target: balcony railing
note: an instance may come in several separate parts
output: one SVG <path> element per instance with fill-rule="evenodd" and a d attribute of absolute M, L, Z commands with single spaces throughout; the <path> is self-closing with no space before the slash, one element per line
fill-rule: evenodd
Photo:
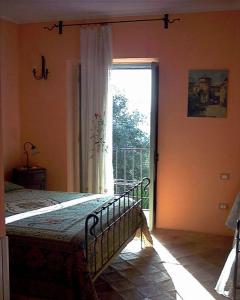
<path fill-rule="evenodd" d="M 144 148 L 113 148 L 113 158 L 114 180 L 114 192 L 116 196 L 124 192 L 129 188 L 135 184 L 144 177 L 149 177 L 150 157 L 149 152 L 149 148 L 148 147 Z"/>

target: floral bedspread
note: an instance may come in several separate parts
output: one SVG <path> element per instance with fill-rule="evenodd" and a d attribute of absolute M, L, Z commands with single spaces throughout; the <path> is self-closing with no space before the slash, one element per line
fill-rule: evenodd
<path fill-rule="evenodd" d="M 84 228 L 86 215 L 110 200 L 110 196 L 84 194 L 74 193 L 52 192 L 29 190 L 24 189 L 11 192 L 5 194 L 6 212 L 6 226 L 9 239 L 10 275 L 11 287 L 11 300 L 20 296 L 37 297 L 43 299 L 66 299 L 97 299 L 93 284 L 90 278 L 84 254 Z"/>

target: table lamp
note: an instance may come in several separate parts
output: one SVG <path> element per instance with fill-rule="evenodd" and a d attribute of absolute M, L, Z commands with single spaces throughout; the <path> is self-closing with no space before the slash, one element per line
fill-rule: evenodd
<path fill-rule="evenodd" d="M 38 153 L 39 153 L 39 152 L 36 146 L 32 143 L 28 141 L 24 143 L 24 153 L 26 156 L 26 163 L 24 167 L 28 169 L 29 168 L 31 168 L 31 166 L 29 162 L 29 155 L 32 154 L 30 155 L 34 155 Z"/>

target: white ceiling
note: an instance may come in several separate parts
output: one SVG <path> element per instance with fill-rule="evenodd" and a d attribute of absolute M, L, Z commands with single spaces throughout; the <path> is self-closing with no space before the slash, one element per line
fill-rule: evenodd
<path fill-rule="evenodd" d="M 240 0 L 0 0 L 0 16 L 18 23 L 24 23 L 57 20 L 80 20 L 97 18 L 112 17 L 135 16 L 160 15 L 164 13 L 200 12 L 209 11 L 236 10 L 240 10 Z"/>

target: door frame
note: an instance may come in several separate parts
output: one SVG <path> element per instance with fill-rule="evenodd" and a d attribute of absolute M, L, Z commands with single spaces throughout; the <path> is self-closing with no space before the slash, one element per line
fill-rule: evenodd
<path fill-rule="evenodd" d="M 149 225 L 151 232 L 156 226 L 156 219 L 157 197 L 157 166 L 159 158 L 158 147 L 158 117 L 159 83 L 159 64 L 155 62 L 151 63 L 152 77 L 152 81 L 151 114 L 151 118 L 150 149 L 150 179 L 152 184 L 150 185 L 149 198 L 152 201 L 149 201 L 150 214 L 149 215 Z"/>
<path fill-rule="evenodd" d="M 117 62 L 112 64 L 112 70 L 123 69 L 123 70 L 140 69 L 150 69 L 152 74 L 151 83 L 151 102 L 150 125 L 150 182 L 151 180 L 149 191 L 149 226 L 151 232 L 155 228 L 156 224 L 156 217 L 157 195 L 157 166 L 159 154 L 158 153 L 158 106 L 159 84 L 159 64 L 156 62 L 146 62 L 148 63 L 140 62 L 138 63 L 134 62 L 130 63 L 129 59 L 127 63 L 121 62 Z"/>

